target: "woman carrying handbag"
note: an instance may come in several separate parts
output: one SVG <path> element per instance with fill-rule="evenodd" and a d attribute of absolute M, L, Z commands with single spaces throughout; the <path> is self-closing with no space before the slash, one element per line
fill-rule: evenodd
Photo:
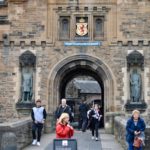
<path fill-rule="evenodd" d="M 140 112 L 138 110 L 134 110 L 132 113 L 132 117 L 127 121 L 126 129 L 127 133 L 126 135 L 126 139 L 128 143 L 128 150 L 134 150 L 136 147 L 136 150 L 140 150 L 144 149 L 142 148 L 144 144 L 145 135 L 144 134 L 145 128 L 145 124 L 144 120 L 140 117 Z"/>

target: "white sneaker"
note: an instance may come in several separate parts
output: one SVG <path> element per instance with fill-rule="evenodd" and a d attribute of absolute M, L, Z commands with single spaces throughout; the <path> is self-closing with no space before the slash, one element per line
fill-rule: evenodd
<path fill-rule="evenodd" d="M 32 143 L 32 145 L 36 145 L 37 144 L 37 140 L 34 139 Z"/>
<path fill-rule="evenodd" d="M 94 136 L 93 135 L 91 139 L 94 140 Z"/>
<path fill-rule="evenodd" d="M 95 138 L 96 141 L 98 141 L 98 138 Z"/>
<path fill-rule="evenodd" d="M 37 142 L 37 146 L 40 146 L 40 142 Z"/>

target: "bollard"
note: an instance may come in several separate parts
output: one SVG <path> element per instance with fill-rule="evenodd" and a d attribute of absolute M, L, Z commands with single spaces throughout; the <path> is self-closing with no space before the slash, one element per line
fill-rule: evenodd
<path fill-rule="evenodd" d="M 17 139 L 15 134 L 11 132 L 7 132 L 3 134 L 2 137 L 1 146 L 1 150 L 17 150 Z"/>

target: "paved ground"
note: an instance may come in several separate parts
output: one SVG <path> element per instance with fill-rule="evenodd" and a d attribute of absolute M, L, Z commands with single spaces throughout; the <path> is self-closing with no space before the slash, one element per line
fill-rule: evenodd
<path fill-rule="evenodd" d="M 120 144 L 118 144 L 113 135 L 107 134 L 106 135 L 104 130 L 100 130 L 100 139 L 99 141 L 91 140 L 91 135 L 90 131 L 83 133 L 80 131 L 75 131 L 75 134 L 73 138 L 77 139 L 78 146 L 78 150 L 123 150 Z M 55 134 L 45 134 L 44 136 L 43 134 L 41 141 L 41 145 L 40 147 L 34 146 L 31 145 L 24 149 L 22 150 L 53 150 L 53 139 L 55 138 Z"/>

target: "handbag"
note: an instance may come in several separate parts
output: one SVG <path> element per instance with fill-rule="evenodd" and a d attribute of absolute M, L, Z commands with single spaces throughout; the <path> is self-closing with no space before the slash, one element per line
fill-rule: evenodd
<path fill-rule="evenodd" d="M 135 136 L 133 146 L 136 148 L 140 148 L 141 144 L 142 144 L 142 140 L 140 138 L 136 137 Z"/>

